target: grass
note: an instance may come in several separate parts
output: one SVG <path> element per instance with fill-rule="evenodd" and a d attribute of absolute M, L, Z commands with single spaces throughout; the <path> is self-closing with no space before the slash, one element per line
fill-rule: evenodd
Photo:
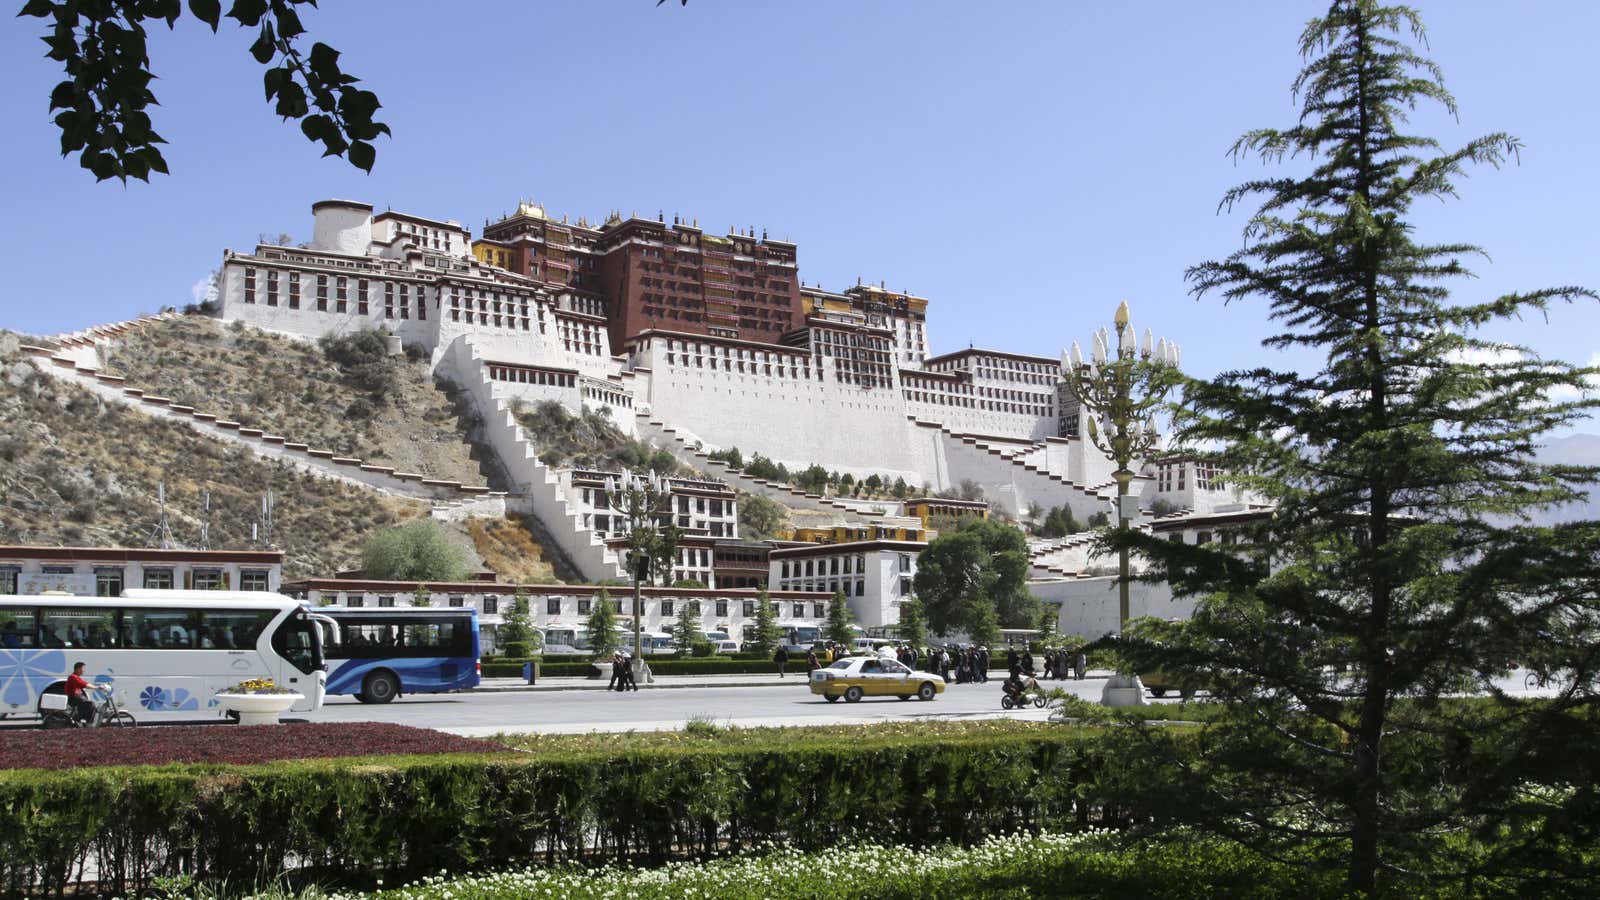
<path fill-rule="evenodd" d="M 522 584 L 553 583 L 558 581 L 552 565 L 545 557 L 545 552 L 522 519 L 514 517 L 499 519 L 475 517 L 465 522 L 468 535 L 479 558 L 505 581 Z"/>
<path fill-rule="evenodd" d="M 284 578 L 328 574 L 356 563 L 360 541 L 369 531 L 426 513 L 423 502 L 392 498 L 258 458 L 247 449 L 206 438 L 186 426 L 154 418 L 38 372 L 17 352 L 17 338 L 0 334 L 0 418 L 7 426 L 0 434 L 0 542 L 63 545 L 152 546 L 158 516 L 157 485 L 166 484 L 166 514 L 175 540 L 181 545 L 198 545 L 204 491 L 210 493 L 209 546 L 215 549 L 252 547 L 251 526 L 258 521 L 261 498 L 270 488 L 275 496 L 274 546 L 285 551 Z"/>

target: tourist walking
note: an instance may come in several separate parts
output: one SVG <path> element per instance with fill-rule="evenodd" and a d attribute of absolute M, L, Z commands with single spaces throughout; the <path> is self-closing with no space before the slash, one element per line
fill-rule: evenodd
<path fill-rule="evenodd" d="M 780 645 L 774 653 L 774 660 L 776 664 L 780 678 L 786 676 L 784 671 L 789 658 L 788 649 L 784 646 Z"/>
<path fill-rule="evenodd" d="M 1087 659 L 1086 654 L 1083 650 L 1079 650 L 1076 655 L 1075 662 L 1075 676 L 1077 680 L 1084 680 L 1087 668 Z"/>
<path fill-rule="evenodd" d="M 620 651 L 616 651 L 612 654 L 611 661 L 611 676 L 606 689 L 607 691 L 617 690 L 619 691 L 623 689 L 618 686 L 624 677 Z"/>

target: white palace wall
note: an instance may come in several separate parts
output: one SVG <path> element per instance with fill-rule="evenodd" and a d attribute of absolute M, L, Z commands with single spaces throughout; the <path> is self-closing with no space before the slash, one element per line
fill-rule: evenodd
<path fill-rule="evenodd" d="M 869 389 L 837 380 L 830 361 L 809 360 L 809 376 L 789 377 L 787 364 L 773 367 L 786 373 L 780 376 L 685 364 L 681 349 L 669 364 L 664 338 L 641 339 L 633 365 L 650 369 L 648 401 L 652 417 L 692 434 L 715 447 L 738 447 L 747 459 L 757 452 L 794 469 L 821 462 L 831 469 L 864 477 L 873 473 L 919 482 L 923 479 L 913 451 L 903 405 L 895 389 Z M 686 341 L 673 338 L 680 347 Z"/>

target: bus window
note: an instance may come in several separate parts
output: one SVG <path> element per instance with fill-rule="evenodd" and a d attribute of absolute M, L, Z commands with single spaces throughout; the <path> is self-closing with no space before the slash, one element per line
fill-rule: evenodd
<path fill-rule="evenodd" d="M 0 612 L 0 646 L 9 649 L 31 648 L 37 646 L 36 620 L 34 610 L 10 609 Z"/>
<path fill-rule="evenodd" d="M 276 613 L 270 610 L 204 610 L 201 614 L 200 646 L 205 649 L 254 649 L 260 634 Z"/>
<path fill-rule="evenodd" d="M 309 674 L 322 666 L 321 655 L 314 631 L 315 625 L 301 617 L 295 616 L 285 621 L 272 635 L 272 645 L 279 655 L 302 673 Z"/>
<path fill-rule="evenodd" d="M 41 624 L 46 646 L 70 648 L 101 648 L 116 647 L 120 645 L 115 626 L 115 611 L 103 608 L 64 608 L 50 607 L 44 609 Z"/>
<path fill-rule="evenodd" d="M 123 647 L 174 649 L 191 649 L 197 646 L 196 637 L 198 614 L 193 610 L 136 608 L 123 610 Z"/>

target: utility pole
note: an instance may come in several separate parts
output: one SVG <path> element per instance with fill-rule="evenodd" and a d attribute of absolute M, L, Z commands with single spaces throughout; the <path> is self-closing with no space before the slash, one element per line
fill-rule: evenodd
<path fill-rule="evenodd" d="M 1103 328 L 1096 332 L 1090 359 L 1085 363 L 1076 341 L 1063 360 L 1067 388 L 1087 416 L 1088 440 L 1117 466 L 1112 474 L 1117 484 L 1117 529 L 1125 533 L 1139 513 L 1138 499 L 1130 494 L 1133 460 L 1143 460 L 1160 442 L 1154 418 L 1175 381 L 1180 354 L 1177 345 L 1163 339 L 1157 344 L 1148 328 L 1140 348 L 1137 332 L 1131 324 L 1127 303 L 1123 300 L 1114 316 L 1116 348 L 1111 347 L 1111 335 Z M 1118 673 L 1106 682 L 1101 703 L 1110 706 L 1142 705 L 1144 689 L 1136 673 Z M 1130 616 L 1130 554 L 1125 544 L 1119 551 L 1119 636 L 1126 627 Z"/>

